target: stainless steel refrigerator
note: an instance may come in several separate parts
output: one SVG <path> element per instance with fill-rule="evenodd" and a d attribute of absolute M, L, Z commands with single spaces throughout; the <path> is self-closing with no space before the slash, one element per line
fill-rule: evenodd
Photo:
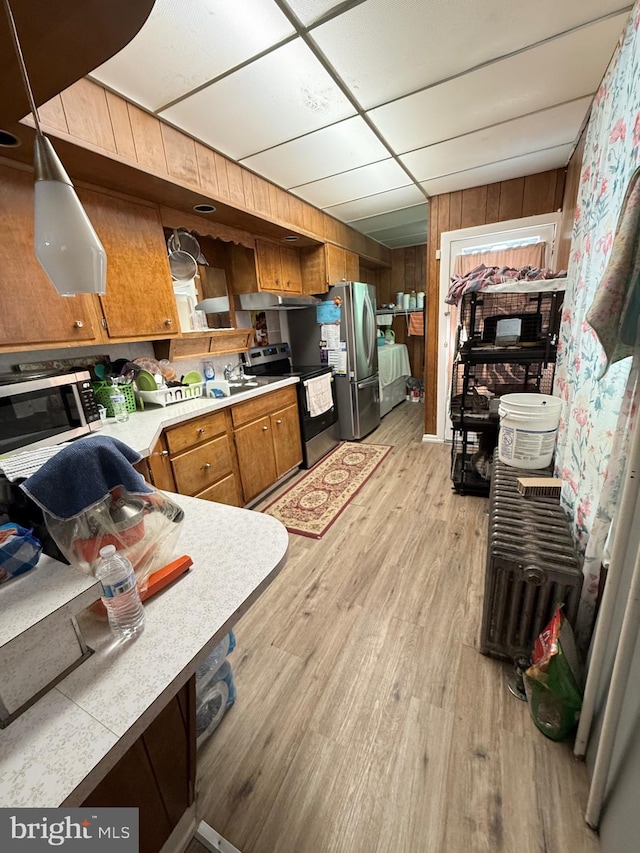
<path fill-rule="evenodd" d="M 346 345 L 346 361 L 344 374 L 338 372 L 335 377 L 337 402 L 341 440 L 361 439 L 380 424 L 380 404 L 378 370 L 376 311 L 376 291 L 374 286 L 359 282 L 346 282 L 332 287 L 322 301 L 333 302 L 337 297 L 341 297 L 339 332 L 339 341 Z M 320 363 L 323 359 L 321 347 L 321 327 L 318 323 L 316 308 L 289 312 L 288 316 L 289 336 L 294 365 Z"/>

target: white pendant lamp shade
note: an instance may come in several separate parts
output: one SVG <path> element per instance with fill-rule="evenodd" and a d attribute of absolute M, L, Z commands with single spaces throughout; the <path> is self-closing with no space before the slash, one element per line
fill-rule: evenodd
<path fill-rule="evenodd" d="M 77 195 L 48 138 L 37 134 L 35 141 L 35 194 L 34 237 L 35 251 L 37 258 L 59 294 L 63 296 L 72 296 L 85 293 L 104 294 L 106 290 L 106 253 Z"/>

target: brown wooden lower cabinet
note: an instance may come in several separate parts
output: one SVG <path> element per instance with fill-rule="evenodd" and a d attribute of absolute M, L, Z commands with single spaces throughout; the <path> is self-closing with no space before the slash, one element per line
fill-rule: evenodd
<path fill-rule="evenodd" d="M 158 853 L 185 812 L 194 803 L 196 769 L 195 687 L 194 675 L 156 718 L 81 805 L 89 807 L 137 807 L 139 811 L 140 839 L 140 853 Z"/>
<path fill-rule="evenodd" d="M 271 419 L 268 415 L 262 418 L 235 430 L 235 441 L 244 496 L 247 503 L 277 480 L 277 473 L 273 443 Z"/>
<path fill-rule="evenodd" d="M 302 462 L 302 451 L 295 386 L 288 386 L 216 412 L 189 420 L 165 430 L 150 455 L 136 466 L 147 479 L 160 489 L 236 506 L 243 506 L 272 485 L 282 476 Z"/>
<path fill-rule="evenodd" d="M 249 502 L 274 483 L 284 474 L 302 462 L 302 451 L 297 406 L 297 394 L 294 386 L 287 387 L 255 398 L 232 407 L 232 417 L 239 470 L 245 502 Z"/>
<path fill-rule="evenodd" d="M 293 405 L 276 412 L 270 416 L 276 471 L 278 479 L 302 461 L 301 439 L 297 405 Z"/>

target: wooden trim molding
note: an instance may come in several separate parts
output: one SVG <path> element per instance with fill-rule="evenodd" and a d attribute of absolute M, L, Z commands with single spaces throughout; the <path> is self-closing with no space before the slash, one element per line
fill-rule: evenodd
<path fill-rule="evenodd" d="M 43 106 L 45 131 L 62 142 L 59 152 L 71 176 L 124 192 L 134 193 L 162 205 L 190 211 L 197 202 L 212 202 L 216 207 L 215 219 L 222 224 L 274 239 L 293 233 L 299 236 L 298 247 L 329 240 L 371 262 L 385 266 L 391 266 L 391 250 L 227 158 L 152 114 L 132 104 L 86 77 L 78 81 Z M 7 157 L 25 162 L 29 156 L 33 136 L 24 130 L 32 125 L 32 119 L 26 118 L 17 126 L 24 142 L 21 148 L 7 150 Z M 138 173 L 131 181 L 131 168 Z"/>

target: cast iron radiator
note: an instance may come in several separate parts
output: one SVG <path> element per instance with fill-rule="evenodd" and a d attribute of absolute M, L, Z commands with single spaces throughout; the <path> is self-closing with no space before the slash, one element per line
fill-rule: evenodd
<path fill-rule="evenodd" d="M 481 653 L 508 659 L 529 658 L 536 638 L 549 621 L 557 604 L 564 603 L 564 612 L 571 625 L 575 624 L 583 578 L 566 517 L 556 498 L 525 498 L 517 490 L 517 476 L 551 476 L 547 471 L 521 471 L 497 461 L 493 465 L 490 502 L 489 535 L 480 647 Z"/>

